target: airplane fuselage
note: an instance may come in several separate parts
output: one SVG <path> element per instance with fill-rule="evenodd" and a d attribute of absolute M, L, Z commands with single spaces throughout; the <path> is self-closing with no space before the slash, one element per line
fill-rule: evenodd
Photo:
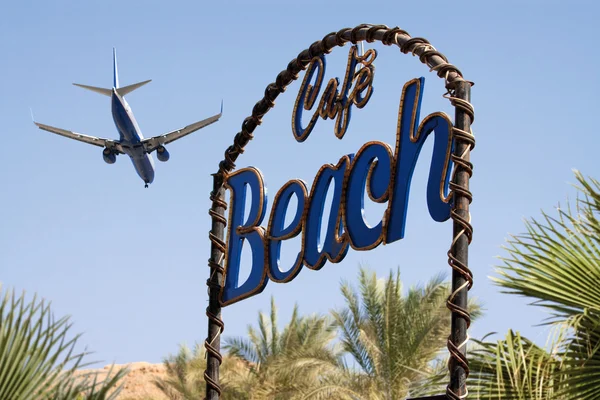
<path fill-rule="evenodd" d="M 129 105 L 123 97 L 117 93 L 116 89 L 112 88 L 111 107 L 113 119 L 120 136 L 120 143 L 124 153 L 130 157 L 137 173 L 147 185 L 154 181 L 154 161 L 152 156 L 146 152 L 142 144 L 143 136 L 136 121 Z"/>

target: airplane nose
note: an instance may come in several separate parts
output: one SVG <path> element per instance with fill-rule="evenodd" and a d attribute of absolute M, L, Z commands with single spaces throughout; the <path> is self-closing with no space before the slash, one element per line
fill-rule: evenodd
<path fill-rule="evenodd" d="M 154 175 L 155 175 L 153 170 L 151 170 L 147 172 L 147 174 L 146 179 L 147 183 L 152 183 L 154 179 Z"/>

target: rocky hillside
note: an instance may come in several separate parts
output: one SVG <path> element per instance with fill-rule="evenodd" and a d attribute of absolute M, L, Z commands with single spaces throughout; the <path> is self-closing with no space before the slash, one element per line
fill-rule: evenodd
<path fill-rule="evenodd" d="M 116 369 L 128 367 L 130 371 L 123 381 L 123 389 L 118 397 L 118 400 L 169 400 L 152 382 L 157 378 L 166 377 L 165 367 L 161 364 L 152 364 L 145 362 L 137 362 L 125 365 L 115 365 Z M 108 372 L 111 366 L 106 366 L 100 370 L 93 370 L 100 372 L 102 379 Z M 81 373 L 89 372 L 91 370 L 82 370 Z"/>

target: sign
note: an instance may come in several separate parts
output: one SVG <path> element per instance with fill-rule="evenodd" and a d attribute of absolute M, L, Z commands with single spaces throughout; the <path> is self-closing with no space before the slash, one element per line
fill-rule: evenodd
<path fill-rule="evenodd" d="M 211 246 L 208 308 L 208 334 L 204 344 L 207 354 L 207 368 L 204 374 L 207 400 L 218 400 L 221 393 L 219 370 L 221 362 L 220 339 L 225 327 L 220 313 L 223 307 L 260 293 L 269 281 L 289 282 L 298 275 L 303 267 L 318 270 L 328 261 L 335 263 L 342 261 L 350 249 L 364 251 L 400 240 L 404 237 L 412 175 L 424 142 L 433 133 L 433 152 L 427 185 L 426 199 L 430 216 L 438 222 L 452 218 L 453 229 L 447 261 L 452 270 L 452 291 L 446 304 L 452 314 L 448 342 L 450 379 L 445 395 L 422 399 L 464 400 L 468 394 L 466 383 L 469 371 L 466 353 L 470 317 L 467 307 L 468 292 L 474 281 L 468 265 L 468 250 L 473 231 L 470 220 L 469 207 L 473 197 L 468 187 L 473 168 L 469 155 L 476 142 L 470 128 L 474 118 L 474 110 L 470 102 L 471 82 L 424 38 L 412 37 L 400 28 L 365 24 L 328 34 L 298 54 L 266 89 L 228 148 L 213 178 L 210 214 L 212 223 L 209 235 Z M 291 130 L 298 143 L 307 140 L 316 125 L 323 120 L 332 120 L 333 134 L 341 140 L 348 129 L 352 114 L 367 106 L 374 93 L 376 50 L 369 50 L 362 55 L 354 45 L 349 50 L 344 78 L 332 78 L 325 84 L 326 54 L 348 43 L 356 44 L 363 41 L 370 42 L 378 41 L 389 47 L 397 47 L 402 53 L 414 55 L 444 82 L 447 91 L 444 95 L 454 108 L 454 125 L 445 113 L 433 112 L 422 118 L 420 110 L 425 78 L 414 78 L 405 83 L 400 96 L 395 143 L 391 145 L 377 141 L 369 141 L 352 154 L 343 155 L 336 163 L 325 164 L 317 171 L 310 187 L 301 179 L 293 179 L 284 184 L 269 204 L 262 174 L 255 166 L 235 170 L 235 162 L 254 135 L 264 116 L 275 104 L 275 100 L 305 70 L 293 112 Z M 386 205 L 382 220 L 372 227 L 363 218 L 365 193 L 370 201 Z M 300 235 L 301 248 L 291 265 L 282 265 L 280 254 L 287 241 Z M 250 276 L 241 282 L 239 275 L 242 260 L 250 265 Z M 252 251 L 252 259 L 241 260 L 244 245 Z M 327 211 L 325 200 L 328 196 L 333 199 Z M 225 191 L 230 193 L 229 205 L 225 200 Z"/>
<path fill-rule="evenodd" d="M 342 261 L 350 248 L 363 251 L 404 238 L 410 188 L 413 172 L 423 145 L 429 134 L 434 134 L 434 145 L 427 190 L 427 202 L 430 215 L 436 221 L 442 222 L 450 217 L 448 186 L 451 168 L 452 122 L 446 114 L 439 112 L 430 114 L 421 120 L 420 109 L 425 78 L 408 80 L 401 93 L 395 146 L 374 140 L 366 143 L 355 153 L 343 156 L 334 164 L 325 164 L 317 171 L 311 189 L 300 179 L 291 180 L 281 187 L 273 199 L 270 214 L 266 212 L 268 202 L 262 174 L 256 167 L 243 168 L 227 176 L 225 184 L 231 195 L 225 261 L 225 282 L 221 294 L 222 306 L 232 304 L 261 292 L 270 280 L 277 282 L 288 282 L 295 278 L 303 267 L 318 270 L 328 261 L 335 263 Z M 375 50 L 369 50 L 363 55 L 358 55 L 357 46 L 351 46 L 345 73 L 341 86 L 339 78 L 333 78 L 323 87 L 326 64 L 325 56 L 317 57 L 310 63 L 299 90 L 292 117 L 292 132 L 298 143 L 306 140 L 319 120 L 334 120 L 334 134 L 342 140 L 348 128 L 353 107 L 360 109 L 366 106 L 373 93 Z M 371 202 L 387 203 L 387 208 L 381 221 L 374 227 L 369 226 L 363 216 L 365 190 Z M 286 240 L 302 235 L 302 246 L 293 265 L 280 265 L 280 251 Z M 239 281 L 242 249 L 245 245 L 252 248 L 251 266 L 249 277 L 243 282 Z M 328 220 L 323 220 L 325 201 L 329 190 L 333 190 L 333 199 Z M 321 241 L 320 234 L 323 224 L 327 227 L 325 236 Z M 292 197 L 297 197 L 295 209 L 289 208 Z M 293 215 L 292 223 L 285 225 L 287 215 Z M 250 192 L 249 210 L 245 210 L 249 188 Z"/>

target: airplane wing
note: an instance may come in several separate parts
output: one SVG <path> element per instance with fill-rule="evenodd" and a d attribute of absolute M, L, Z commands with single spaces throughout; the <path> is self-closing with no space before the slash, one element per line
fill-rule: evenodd
<path fill-rule="evenodd" d="M 162 145 L 168 144 L 189 134 L 205 127 L 219 120 L 222 115 L 222 106 L 221 108 L 221 112 L 213 116 L 198 122 L 186 126 L 180 129 L 172 131 L 162 135 L 149 138 L 142 140 L 142 144 L 143 144 L 147 153 L 150 153 Z"/>
<path fill-rule="evenodd" d="M 71 131 L 42 124 L 34 121 L 34 124 L 38 126 L 41 129 L 72 139 L 97 146 L 101 147 L 105 147 L 115 151 L 119 153 L 124 154 L 120 144 L 118 141 L 90 136 Z"/>

